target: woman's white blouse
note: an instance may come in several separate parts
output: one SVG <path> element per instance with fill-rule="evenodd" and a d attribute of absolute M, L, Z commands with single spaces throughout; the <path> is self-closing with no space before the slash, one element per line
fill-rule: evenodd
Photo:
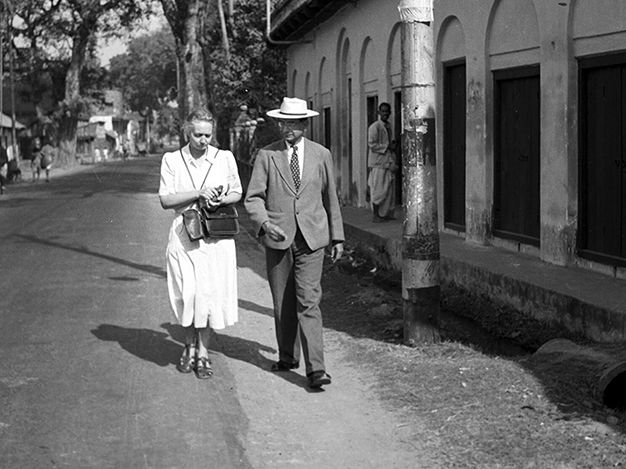
<path fill-rule="evenodd" d="M 179 151 L 164 153 L 161 166 L 161 176 L 159 190 L 159 196 L 168 195 L 188 191 L 199 190 L 203 187 L 215 187 L 221 185 L 225 188 L 224 195 L 234 192 L 242 194 L 242 187 L 238 174 L 236 162 L 232 152 L 225 150 L 219 150 L 211 145 L 202 157 L 196 159 L 191 155 L 188 144 Z M 176 214 L 179 214 L 193 204 L 189 204 L 189 206 L 176 208 Z"/>

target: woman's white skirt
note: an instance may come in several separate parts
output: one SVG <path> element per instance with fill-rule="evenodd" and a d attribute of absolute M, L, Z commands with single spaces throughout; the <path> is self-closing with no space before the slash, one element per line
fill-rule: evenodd
<path fill-rule="evenodd" d="M 238 319 L 237 271 L 236 248 L 234 239 L 217 239 L 190 241 L 185 230 L 181 215 L 177 215 L 171 226 L 166 254 L 167 258 L 167 283 L 171 307 L 179 323 L 184 327 L 193 326 L 197 328 L 211 327 L 218 330 L 234 324 Z"/>

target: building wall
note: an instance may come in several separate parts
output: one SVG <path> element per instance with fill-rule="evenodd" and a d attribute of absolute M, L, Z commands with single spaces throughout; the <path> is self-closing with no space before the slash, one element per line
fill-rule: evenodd
<path fill-rule="evenodd" d="M 566 2 L 547 2 L 540 0 L 496 0 L 477 2 L 448 0 L 436 2 L 435 26 L 439 67 L 438 84 L 445 62 L 464 59 L 467 66 L 466 179 L 466 239 L 471 242 L 500 245 L 509 248 L 535 252 L 546 261 L 561 265 L 574 263 L 623 277 L 623 269 L 582 260 L 575 255 L 578 217 L 578 60 L 584 57 L 626 50 L 626 3 L 620 0 L 582 0 Z M 540 245 L 538 249 L 493 237 L 489 227 L 492 219 L 494 146 L 493 133 L 493 71 L 535 64 L 540 67 L 541 103 Z M 438 123 L 438 150 L 442 149 L 443 130 L 441 118 Z M 443 104 L 443 92 L 438 90 L 438 109 Z"/>
<path fill-rule="evenodd" d="M 366 206 L 367 172 L 366 162 L 367 148 L 367 131 L 366 100 L 368 96 L 378 96 L 378 102 L 392 102 L 393 90 L 400 88 L 400 43 L 397 25 L 399 19 L 396 0 L 366 0 L 345 7 L 307 36 L 311 43 L 291 46 L 288 52 L 288 89 L 290 94 L 312 101 L 315 108 L 321 113 L 326 106 L 331 108 L 331 150 L 335 159 L 341 199 L 346 203 L 358 206 Z M 312 120 L 312 134 L 319 142 L 324 143 L 324 118 L 321 116 Z"/>
<path fill-rule="evenodd" d="M 437 147 L 439 213 L 443 213 L 443 101 L 443 78 L 446 65 L 464 62 L 466 67 L 466 104 L 465 233 L 466 242 L 499 246 L 536 255 L 549 262 L 561 265 L 575 264 L 625 278 L 625 268 L 580 258 L 576 253 L 579 212 L 579 60 L 588 57 L 626 51 L 626 3 L 622 0 L 572 0 L 563 2 L 538 0 L 436 0 L 434 29 L 437 73 Z M 342 9 L 307 36 L 311 43 L 290 46 L 288 56 L 290 93 L 308 98 L 318 110 L 330 105 L 332 125 L 331 149 L 336 161 L 342 200 L 349 204 L 366 207 L 366 99 L 377 94 L 379 102 L 393 102 L 393 93 L 401 87 L 400 30 L 397 0 L 362 0 Z M 540 241 L 537 246 L 495 236 L 492 227 L 494 199 L 494 105 L 494 72 L 530 66 L 540 68 Z M 318 119 L 312 134 L 323 143 L 323 119 Z M 446 229 L 439 215 L 440 229 Z"/>

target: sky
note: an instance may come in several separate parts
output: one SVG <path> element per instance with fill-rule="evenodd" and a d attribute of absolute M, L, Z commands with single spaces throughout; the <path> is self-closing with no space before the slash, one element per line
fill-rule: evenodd
<path fill-rule="evenodd" d="M 100 59 L 102 67 L 108 67 L 110 59 L 115 56 L 126 52 L 126 39 L 115 39 L 107 43 L 102 40 L 99 46 L 98 55 Z"/>

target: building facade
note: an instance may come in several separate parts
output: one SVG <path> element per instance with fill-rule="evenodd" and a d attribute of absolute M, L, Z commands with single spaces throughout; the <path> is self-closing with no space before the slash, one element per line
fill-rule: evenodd
<path fill-rule="evenodd" d="M 583 267 L 626 279 L 626 2 L 619 0 L 434 0 L 434 30 L 437 97 L 436 141 L 440 230 L 464 236 L 467 242 L 498 246 L 535 255 L 550 263 Z M 280 1 L 272 15 L 271 39 L 294 42 L 288 45 L 288 93 L 305 98 L 322 114 L 311 129 L 313 138 L 331 149 L 335 157 L 341 200 L 348 205 L 367 206 L 366 132 L 379 102 L 390 102 L 395 136 L 402 134 L 402 59 L 401 30 L 397 0 L 320 1 L 314 0 Z"/>

